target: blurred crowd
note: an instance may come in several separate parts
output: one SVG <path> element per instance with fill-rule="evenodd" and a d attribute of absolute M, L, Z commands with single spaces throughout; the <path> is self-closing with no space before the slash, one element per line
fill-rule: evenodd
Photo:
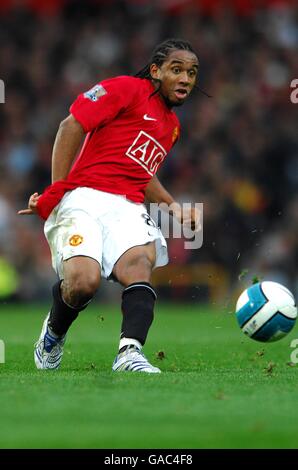
<path fill-rule="evenodd" d="M 183 129 L 181 138 L 167 159 L 158 176 L 167 188 L 181 202 L 202 202 L 204 206 L 204 240 L 202 248 L 195 250 L 184 250 L 184 240 L 173 239 L 168 242 L 172 264 L 212 264 L 220 266 L 228 274 L 230 292 L 254 277 L 275 280 L 283 283 L 298 294 L 298 192 L 298 104 L 290 103 L 291 81 L 298 77 L 298 10 L 296 2 L 239 2 L 165 0 L 161 1 L 132 0 L 110 1 L 61 1 L 43 2 L 4 1 L 0 9 L 0 78 L 5 82 L 5 102 L 0 107 L 0 298 L 42 299 L 48 296 L 55 276 L 51 266 L 50 253 L 43 234 L 43 222 L 36 217 L 18 217 L 17 210 L 26 207 L 29 195 L 36 191 L 40 192 L 50 183 L 51 153 L 54 140 L 60 121 L 67 116 L 69 106 L 79 93 L 88 89 L 102 79 L 117 75 L 134 74 L 146 64 L 154 47 L 168 37 L 180 37 L 191 42 L 200 60 L 199 86 L 212 97 L 196 91 L 185 105 L 177 110 Z"/>

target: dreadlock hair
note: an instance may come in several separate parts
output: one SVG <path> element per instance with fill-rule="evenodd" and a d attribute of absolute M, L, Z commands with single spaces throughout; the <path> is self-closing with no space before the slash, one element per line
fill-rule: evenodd
<path fill-rule="evenodd" d="M 161 43 L 157 45 L 153 52 L 151 57 L 149 63 L 133 76 L 140 78 L 145 78 L 153 81 L 159 84 L 157 88 L 151 95 L 152 96 L 159 92 L 161 84 L 161 79 L 153 79 L 150 72 L 150 67 L 153 63 L 160 67 L 166 60 L 172 51 L 177 50 L 185 50 L 193 53 L 197 55 L 193 48 L 189 42 L 181 39 L 170 38 Z M 207 96 L 211 97 L 199 87 L 196 84 L 195 87 Z"/>

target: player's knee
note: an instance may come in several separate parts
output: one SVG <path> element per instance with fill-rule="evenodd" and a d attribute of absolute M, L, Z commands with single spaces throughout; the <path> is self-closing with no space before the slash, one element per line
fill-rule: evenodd
<path fill-rule="evenodd" d="M 71 305 L 75 307 L 82 305 L 91 300 L 94 296 L 99 286 L 100 280 L 100 276 L 97 274 L 87 273 L 78 273 L 69 280 L 66 285 L 66 301 Z"/>
<path fill-rule="evenodd" d="M 145 252 L 144 254 L 140 254 L 132 258 L 125 266 L 118 270 L 117 275 L 118 280 L 124 285 L 128 285 L 139 280 L 148 281 L 150 280 L 152 271 L 153 263 L 154 262 Z"/>
<path fill-rule="evenodd" d="M 83 274 L 85 275 L 78 276 L 75 280 L 73 284 L 73 290 L 76 294 L 76 296 L 83 298 L 89 299 L 93 297 L 95 294 L 98 288 L 99 284 L 99 278 L 96 276 L 89 275 Z"/>

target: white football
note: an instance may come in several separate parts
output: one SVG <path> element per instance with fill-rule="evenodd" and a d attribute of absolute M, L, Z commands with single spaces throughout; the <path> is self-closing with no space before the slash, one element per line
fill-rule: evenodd
<path fill-rule="evenodd" d="M 279 340 L 290 332 L 294 326 L 297 316 L 297 308 L 293 294 L 285 287 L 278 283 L 270 281 L 264 281 L 252 285 L 241 294 L 236 305 L 236 315 L 238 323 L 242 331 L 252 339 L 263 342 L 271 342 Z"/>

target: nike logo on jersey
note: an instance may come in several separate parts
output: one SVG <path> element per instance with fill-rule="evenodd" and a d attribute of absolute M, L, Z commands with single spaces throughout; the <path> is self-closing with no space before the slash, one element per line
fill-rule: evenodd
<path fill-rule="evenodd" d="M 157 119 L 150 117 L 146 114 L 144 114 L 143 118 L 145 119 L 143 120 L 157 121 Z"/>

